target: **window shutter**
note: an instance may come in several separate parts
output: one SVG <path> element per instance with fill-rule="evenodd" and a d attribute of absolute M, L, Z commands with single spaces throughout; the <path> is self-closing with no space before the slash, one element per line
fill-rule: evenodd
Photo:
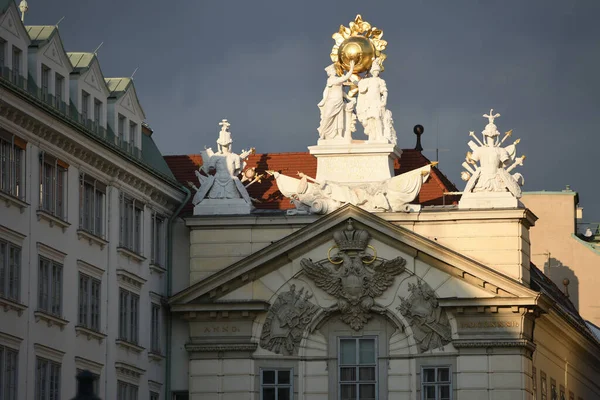
<path fill-rule="evenodd" d="M 8 244 L 4 242 L 0 242 L 0 294 L 5 294 L 7 289 L 6 288 L 6 279 L 8 267 Z"/>
<path fill-rule="evenodd" d="M 20 300 L 20 281 L 21 249 L 14 246 L 10 246 L 10 257 L 9 282 L 8 281 L 9 288 L 8 293 L 8 297 L 16 300 Z"/>
<path fill-rule="evenodd" d="M 124 214 L 124 202 L 123 193 L 119 193 L 119 205 L 120 203 L 119 209 L 120 209 L 119 213 L 120 221 L 119 225 L 120 231 L 119 237 L 120 245 L 123 246 L 124 244 L 124 219 L 125 221 Z"/>

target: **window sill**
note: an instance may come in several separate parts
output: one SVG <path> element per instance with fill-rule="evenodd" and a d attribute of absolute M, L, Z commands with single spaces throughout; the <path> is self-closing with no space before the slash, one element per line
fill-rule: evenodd
<path fill-rule="evenodd" d="M 78 237 L 81 241 L 81 239 L 88 240 L 90 246 L 94 244 L 98 245 L 101 249 L 105 249 L 103 248 L 109 243 L 101 237 L 91 233 L 81 228 L 77 230 L 77 233 Z"/>
<path fill-rule="evenodd" d="M 2 306 L 3 307 L 5 312 L 12 310 L 16 311 L 18 314 L 18 316 L 21 316 L 24 310 L 27 309 L 27 306 L 23 304 L 17 302 L 0 296 L 0 306 Z"/>
<path fill-rule="evenodd" d="M 87 336 L 87 340 L 96 339 L 99 343 L 103 343 L 102 342 L 106 336 L 106 334 L 90 329 L 80 325 L 76 325 L 78 326 L 75 326 L 76 336 L 84 335 Z"/>
<path fill-rule="evenodd" d="M 5 202 L 7 208 L 8 207 L 15 206 L 20 209 L 20 213 L 24 212 L 25 208 L 29 206 L 29 204 L 22 200 L 8 193 L 1 191 L 0 192 L 0 199 Z"/>
<path fill-rule="evenodd" d="M 161 362 L 165 357 L 161 354 L 155 351 L 150 351 L 148 354 L 148 359 L 149 357 L 150 361 Z"/>
<path fill-rule="evenodd" d="M 135 261 L 139 263 L 143 263 L 142 262 L 147 259 L 140 254 L 124 247 L 119 246 L 118 248 L 117 246 L 117 252 L 126 257 Z"/>
<path fill-rule="evenodd" d="M 49 327 L 53 325 L 59 326 L 61 331 L 65 329 L 64 328 L 69 322 L 69 321 L 53 315 L 46 313 L 48 312 L 38 310 L 34 312 L 36 322 L 42 321 L 46 322 Z"/>
<path fill-rule="evenodd" d="M 160 275 L 163 275 L 167 270 L 161 266 L 157 264 L 152 263 L 149 267 L 150 267 L 150 272 L 152 273 L 156 273 Z"/>
<path fill-rule="evenodd" d="M 129 351 L 130 350 L 138 354 L 144 351 L 146 349 L 143 347 L 139 346 L 135 344 L 121 339 L 117 339 L 115 343 L 119 346 Z"/>
<path fill-rule="evenodd" d="M 66 230 L 71 224 L 65 220 L 50 213 L 50 212 L 40 209 L 37 210 L 37 215 L 38 221 L 43 218 L 49 222 L 50 227 L 52 227 L 56 224 L 58 226 L 62 228 L 63 232 L 67 231 Z"/>

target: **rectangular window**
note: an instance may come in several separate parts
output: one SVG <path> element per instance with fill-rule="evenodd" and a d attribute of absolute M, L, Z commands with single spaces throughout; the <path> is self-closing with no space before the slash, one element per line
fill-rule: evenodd
<path fill-rule="evenodd" d="M 100 290 L 101 284 L 100 280 L 96 279 L 81 273 L 79 275 L 79 310 L 78 323 L 79 325 L 96 331 L 100 331 Z"/>
<path fill-rule="evenodd" d="M 102 183 L 91 177 L 89 175 L 81 174 L 80 179 L 80 213 L 79 224 L 80 228 L 90 233 L 103 238 L 104 236 L 104 218 L 105 200 L 106 186 Z"/>
<path fill-rule="evenodd" d="M 339 341 L 339 391 L 341 400 L 360 399 L 376 399 L 377 395 L 376 338 L 341 338 Z"/>
<path fill-rule="evenodd" d="M 141 254 L 142 250 L 141 245 L 143 208 L 143 204 L 121 193 L 120 206 L 120 246 L 128 249 L 136 253 Z"/>
<path fill-rule="evenodd" d="M 63 266 L 55 262 L 40 256 L 39 261 L 38 288 L 38 309 L 50 314 L 61 317 L 62 313 L 62 282 Z"/>
<path fill-rule="evenodd" d="M 119 339 L 136 344 L 138 343 L 139 311 L 139 296 L 133 293 L 123 289 L 120 289 L 119 296 Z"/>
<path fill-rule="evenodd" d="M 10 347 L 0 346 L 0 399 L 5 400 L 17 400 L 18 384 L 17 380 L 18 364 L 18 352 Z"/>
<path fill-rule="evenodd" d="M 20 300 L 20 285 L 21 263 L 21 248 L 7 241 L 0 240 L 0 296 L 17 302 Z"/>
<path fill-rule="evenodd" d="M 138 147 L 137 142 L 137 126 L 134 122 L 130 121 L 129 128 L 129 143 L 130 141 L 132 147 Z"/>
<path fill-rule="evenodd" d="M 56 108 L 64 112 L 66 108 L 64 104 L 64 77 L 57 73 L 55 75 L 55 94 L 54 92 L 56 103 Z"/>
<path fill-rule="evenodd" d="M 90 96 L 87 92 L 83 91 L 82 92 L 82 113 L 82 121 L 87 127 L 87 122 L 89 118 L 89 104 Z"/>
<path fill-rule="evenodd" d="M 535 367 L 532 367 L 532 385 L 533 399 L 536 400 L 537 398 L 537 371 Z"/>
<path fill-rule="evenodd" d="M 41 66 L 41 88 L 42 98 L 44 101 L 48 101 L 49 88 L 50 72 L 50 68 L 49 68 L 43 64 Z"/>
<path fill-rule="evenodd" d="M 162 354 L 161 350 L 160 337 L 160 312 L 161 306 L 152 302 L 151 307 L 151 352 L 158 354 Z"/>
<path fill-rule="evenodd" d="M 289 400 L 293 398 L 293 371 L 290 369 L 261 369 L 260 373 L 261 385 L 261 400 Z"/>
<path fill-rule="evenodd" d="M 62 161 L 52 157 L 42 152 L 40 163 L 40 208 L 45 211 L 52 214 L 57 217 L 62 219 L 66 219 L 66 205 L 67 173 L 68 165 Z"/>
<path fill-rule="evenodd" d="M 423 367 L 421 376 L 422 396 L 422 400 L 450 400 L 452 391 L 451 386 L 451 371 L 449 366 L 442 367 Z"/>
<path fill-rule="evenodd" d="M 61 364 L 38 357 L 37 356 L 36 363 L 35 400 L 61 400 L 60 391 Z"/>
<path fill-rule="evenodd" d="M 118 145 L 122 145 L 125 141 L 125 128 L 126 118 L 123 116 L 119 114 L 118 117 Z"/>
<path fill-rule="evenodd" d="M 562 385 L 560 385 L 560 400 L 567 400 L 566 397 L 565 387 Z"/>
<path fill-rule="evenodd" d="M 152 224 L 151 228 L 152 236 L 152 252 L 151 263 L 163 267 L 166 265 L 166 218 L 154 212 L 152 216 Z"/>
<path fill-rule="evenodd" d="M 148 399 L 153 400 L 159 400 L 159 393 L 155 392 L 150 392 L 150 398 Z"/>
<path fill-rule="evenodd" d="M 117 400 L 138 400 L 138 386 L 128 383 L 122 381 L 118 381 L 118 387 Z"/>
<path fill-rule="evenodd" d="M 2 78 L 7 76 L 4 73 L 4 69 L 7 65 L 6 64 L 6 50 L 7 44 L 6 46 L 6 41 L 0 38 L 0 65 Z"/>
<path fill-rule="evenodd" d="M 558 395 L 556 383 L 555 379 L 551 378 L 551 400 L 558 400 Z"/>
<path fill-rule="evenodd" d="M 95 395 L 99 395 L 99 389 L 100 375 L 92 373 L 93 377 L 94 377 L 93 386 L 93 391 Z M 76 375 L 80 375 L 79 374 L 84 371 L 81 369 L 76 369 Z M 79 382 L 77 380 L 77 386 Z M 77 391 L 78 393 L 78 388 Z"/>
<path fill-rule="evenodd" d="M 12 82 L 17 85 L 21 84 L 20 80 L 21 74 L 21 65 L 22 51 L 18 48 L 14 46 L 13 45 L 12 62 Z"/>
<path fill-rule="evenodd" d="M 25 151 L 26 143 L 16 136 L 4 133 L 0 133 L 0 190 L 5 193 L 9 194 L 22 200 L 25 200 Z"/>
<path fill-rule="evenodd" d="M 102 101 L 101 103 L 98 99 L 94 99 L 94 121 L 97 127 L 100 126 L 101 117 L 102 105 Z"/>
<path fill-rule="evenodd" d="M 540 382 L 541 396 L 541 400 L 547 400 L 547 380 L 546 375 L 542 370 L 540 373 Z"/>

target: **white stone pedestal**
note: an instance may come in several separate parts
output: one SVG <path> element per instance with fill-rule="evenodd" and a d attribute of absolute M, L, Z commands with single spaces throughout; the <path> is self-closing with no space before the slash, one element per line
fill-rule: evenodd
<path fill-rule="evenodd" d="M 238 199 L 204 199 L 194 207 L 194 215 L 225 215 L 250 214 L 252 209 L 252 205 L 248 203 L 242 198 Z"/>
<path fill-rule="evenodd" d="M 524 208 L 523 204 L 509 192 L 479 192 L 475 193 L 464 193 L 461 198 L 458 205 L 458 209 L 488 209 L 511 208 Z"/>
<path fill-rule="evenodd" d="M 394 160 L 400 158 L 401 150 L 393 144 L 362 141 L 355 140 L 350 143 L 346 142 L 326 141 L 320 140 L 318 145 L 308 147 L 309 152 L 317 158 L 317 173 L 316 180 L 320 182 L 329 181 L 344 183 L 372 182 L 385 180 L 394 176 Z"/>

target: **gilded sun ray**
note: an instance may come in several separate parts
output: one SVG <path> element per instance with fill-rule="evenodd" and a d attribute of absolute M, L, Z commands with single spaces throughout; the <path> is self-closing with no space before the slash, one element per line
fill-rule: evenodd
<path fill-rule="evenodd" d="M 383 31 L 381 29 L 374 27 L 368 22 L 363 20 L 359 13 L 354 20 L 350 22 L 348 27 L 341 25 L 338 31 L 331 35 L 335 42 L 330 55 L 332 61 L 335 65 L 337 73 L 341 76 L 344 72 L 349 70 L 349 65 L 351 61 L 355 62 L 354 72 L 358 74 L 369 70 L 375 57 L 380 59 L 381 71 L 384 69 L 382 64 L 387 56 L 382 52 L 386 49 L 387 41 L 381 39 L 383 35 Z"/>

